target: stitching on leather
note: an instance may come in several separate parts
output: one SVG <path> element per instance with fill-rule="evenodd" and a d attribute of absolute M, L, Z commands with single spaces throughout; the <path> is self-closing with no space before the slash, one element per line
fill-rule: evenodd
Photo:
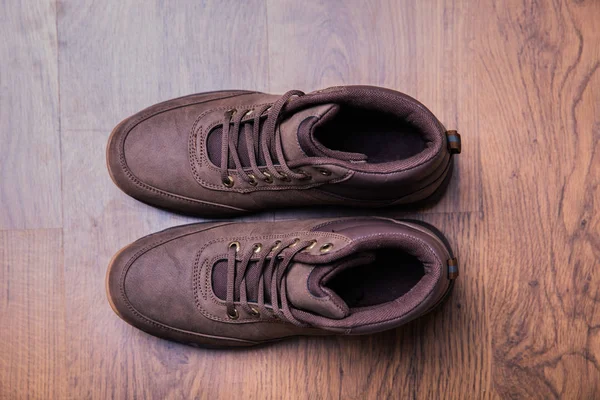
<path fill-rule="evenodd" d="M 206 248 L 215 243 L 232 241 L 236 240 L 240 241 L 265 240 L 278 239 L 302 235 L 310 236 L 317 232 L 305 231 L 307 232 L 297 232 L 286 234 L 281 234 L 260 236 L 229 237 L 212 240 L 205 244 L 198 252 L 195 257 L 192 283 L 195 303 L 198 309 L 205 317 L 222 322 L 235 323 L 257 322 L 286 323 L 285 321 L 277 320 L 258 320 L 249 318 L 233 321 L 229 319 L 225 319 L 212 314 L 207 311 L 202 307 L 198 293 L 199 291 L 205 300 L 208 300 L 208 293 L 205 293 L 200 283 L 201 269 L 199 269 L 199 264 L 202 254 Z M 339 239 L 347 244 L 350 241 L 345 236 L 334 233 L 326 232 L 318 232 L 319 236 Z M 207 272 L 204 284 L 208 287 L 209 274 Z M 201 268 L 205 268 L 208 259 L 203 263 Z M 218 305 L 222 305 L 222 303 L 215 303 Z"/>
<path fill-rule="evenodd" d="M 203 263 L 201 269 L 198 268 L 198 264 L 203 250 L 206 246 L 204 246 L 202 250 L 197 253 L 194 265 L 194 270 L 198 270 L 200 272 L 194 274 L 196 278 L 193 282 L 193 288 L 196 305 L 201 314 L 207 318 L 213 320 L 226 323 L 231 323 L 235 324 L 242 323 L 254 323 L 259 322 L 266 323 L 285 324 L 285 321 L 273 319 L 266 319 L 244 318 L 233 321 L 234 320 L 219 317 L 205 310 L 202 306 L 198 296 L 198 292 L 201 292 L 204 299 L 208 301 L 208 296 L 210 295 L 213 302 L 217 305 L 223 306 L 225 304 L 217 301 L 214 297 L 214 294 L 210 293 L 207 291 L 202 290 L 202 285 L 198 284 L 200 283 L 201 270 L 208 267 L 208 259 Z M 208 287 L 211 275 L 207 273 L 205 280 L 205 286 Z M 213 243 L 215 243 L 224 240 L 214 240 Z M 215 256 L 213 260 L 218 258 L 220 256 Z"/>
<path fill-rule="evenodd" d="M 243 107 L 238 105 L 238 106 L 221 107 L 208 110 L 201 114 L 194 122 L 188 141 L 188 154 L 193 176 L 203 187 L 227 192 L 248 193 L 263 191 L 284 190 L 288 190 L 293 189 L 297 190 L 314 188 L 326 184 L 332 184 L 340 182 L 346 179 L 353 174 L 353 171 L 347 169 L 346 173 L 334 179 L 302 185 L 299 185 L 293 181 L 288 185 L 283 185 L 279 184 L 262 187 L 243 188 L 239 189 L 235 188 L 231 189 L 207 182 L 201 177 L 198 169 L 198 165 L 205 167 L 216 173 L 221 171 L 210 164 L 205 153 L 204 143 L 198 145 L 198 138 L 204 138 L 204 134 L 209 132 L 214 127 L 220 124 L 218 121 L 211 124 L 205 129 L 199 122 L 206 115 L 211 112 L 239 107 Z M 266 105 L 274 104 L 272 103 L 265 103 L 253 106 L 252 109 Z M 232 172 L 232 175 L 239 176 L 236 170 Z M 197 156 L 199 151 L 200 157 Z"/>
<path fill-rule="evenodd" d="M 390 235 L 395 236 L 399 235 L 413 239 L 418 241 L 425 246 L 428 251 L 431 251 L 434 256 L 440 263 L 440 265 L 443 265 L 442 261 L 437 256 L 432 248 L 423 240 L 419 238 L 403 233 L 391 233 L 387 234 L 375 233 L 365 236 L 361 237 L 360 240 L 377 236 L 386 236 Z M 340 221 L 340 219 L 335 220 L 327 221 L 326 222 L 319 224 L 311 229 L 316 230 L 335 223 Z M 346 218 L 342 221 L 360 221 L 365 219 L 368 217 L 358 217 L 356 218 Z M 384 219 L 377 218 L 384 222 L 386 220 Z M 394 220 L 396 223 L 401 221 Z"/>
<path fill-rule="evenodd" d="M 336 307 L 337 307 L 339 311 L 344 311 L 342 307 L 339 305 L 337 300 L 333 297 L 326 293 L 329 298 L 327 297 L 319 297 L 310 292 L 308 285 L 309 284 L 308 279 L 304 288 L 306 290 L 305 291 L 310 297 L 316 301 L 323 303 L 328 302 L 326 301 L 331 300 Z"/>
<path fill-rule="evenodd" d="M 312 294 L 308 288 L 307 286 L 306 290 L 311 297 L 315 300 L 321 303 L 326 303 L 329 299 L 333 304 L 340 312 L 344 312 L 344 311 L 343 307 L 339 304 L 337 299 L 335 297 L 331 297 L 328 293 L 328 297 L 318 297 Z M 307 281 L 307 285 L 308 287 L 308 283 Z"/>
<path fill-rule="evenodd" d="M 130 131 L 142 121 L 150 117 L 161 113 L 170 110 L 185 107 L 193 105 L 205 103 L 211 101 L 220 100 L 237 97 L 242 95 L 258 93 L 256 92 L 243 92 L 241 93 L 236 93 L 232 95 L 228 95 L 214 99 L 204 100 L 175 106 L 168 103 L 179 99 L 177 98 L 165 101 L 163 105 L 154 109 L 152 108 L 158 106 L 158 105 L 148 107 L 144 113 L 143 109 L 141 114 L 136 118 L 127 123 L 131 125 L 126 132 Z M 204 95 L 201 93 L 197 94 L 198 95 Z"/>
<path fill-rule="evenodd" d="M 443 269 L 444 264 L 440 259 L 432 248 L 423 240 L 419 238 L 402 233 L 395 233 L 385 234 L 376 233 L 361 238 L 361 239 L 370 238 L 378 236 L 386 236 L 390 235 L 395 236 L 402 236 L 418 242 L 419 247 L 433 257 Z M 433 296 L 433 292 L 429 292 L 422 301 L 417 304 L 412 308 L 405 313 L 400 316 L 384 321 L 379 321 L 368 323 L 361 325 L 361 328 L 367 326 L 376 325 L 382 323 L 386 323 L 401 319 L 412 312 L 422 304 L 427 301 Z M 353 328 L 349 328 L 346 330 L 347 334 L 351 333 L 352 329 Z M 438 278 L 438 279 L 443 277 L 443 271 Z M 394 300 L 399 302 L 399 299 Z"/>
<path fill-rule="evenodd" d="M 219 302 L 214 294 L 213 290 L 209 290 L 211 286 L 210 283 L 212 276 L 212 270 L 211 266 L 213 266 L 220 259 L 224 259 L 222 258 L 227 256 L 223 253 L 212 258 L 210 262 L 206 259 L 201 268 L 207 271 L 203 288 L 207 289 L 206 290 L 206 294 L 204 294 L 205 299 L 210 300 L 216 305 L 222 306 L 226 304 L 223 302 Z"/>
<path fill-rule="evenodd" d="M 447 163 L 443 166 L 443 170 L 439 177 L 426 186 L 404 195 L 398 199 L 384 200 L 377 200 L 355 199 L 337 194 L 326 192 L 323 190 L 318 190 L 318 193 L 326 197 L 332 198 L 334 200 L 351 201 L 368 206 L 383 207 L 393 205 L 405 198 L 419 193 L 424 191 L 434 184 L 437 186 L 435 190 L 437 190 L 449 172 L 449 167 L 452 162 L 452 157 L 450 157 Z M 394 174 L 406 172 L 407 170 L 398 171 L 388 174 Z M 363 173 L 370 174 L 369 172 L 357 171 Z M 440 166 L 436 171 L 442 168 L 441 164 Z M 387 173 L 379 173 L 383 175 Z"/>
<path fill-rule="evenodd" d="M 336 307 L 339 311 L 343 313 L 344 311 L 343 307 L 341 306 L 336 298 L 332 297 L 331 298 L 332 303 L 336 306 Z"/>
<path fill-rule="evenodd" d="M 373 171 L 356 171 L 358 172 L 371 175 L 391 175 L 404 173 L 406 172 L 425 165 L 433 160 L 442 152 L 443 147 L 442 145 L 442 149 L 441 149 L 434 154 L 429 158 L 420 163 L 410 167 L 404 169 L 387 172 Z"/>
<path fill-rule="evenodd" d="M 124 145 L 125 140 L 129 133 L 142 121 L 152 116 L 157 115 L 166 111 L 198 104 L 200 104 L 216 100 L 220 100 L 237 97 L 242 95 L 258 93 L 256 92 L 245 92 L 241 93 L 237 93 L 233 95 L 228 95 L 214 99 L 205 100 L 174 106 L 168 103 L 177 99 L 165 101 L 163 105 L 154 109 L 156 105 L 150 107 L 136 118 L 132 120 L 127 121 L 126 125 L 128 129 L 124 133 L 118 150 L 120 150 Z M 120 151 L 120 159 L 124 161 L 124 151 Z"/>
<path fill-rule="evenodd" d="M 144 189 L 164 196 L 187 202 L 194 204 L 203 204 L 201 205 L 217 208 L 230 210 L 247 211 L 247 210 L 235 207 L 229 206 L 210 203 L 195 199 L 191 199 L 183 197 L 178 196 L 153 187 L 139 181 L 133 174 L 129 172 L 129 169 L 124 169 L 126 176 L 133 182 Z"/>
<path fill-rule="evenodd" d="M 148 251 L 160 245 L 185 236 L 198 233 L 213 228 L 224 225 L 216 225 L 211 227 L 194 232 L 181 235 L 166 239 L 157 240 L 141 248 L 129 258 L 122 271 L 119 280 L 119 291 L 123 302 L 131 313 L 147 323 L 153 326 L 180 334 L 190 334 L 157 322 L 149 318 L 137 311 L 128 299 L 125 292 L 125 277 L 130 268 L 135 260 Z"/>
<path fill-rule="evenodd" d="M 363 240 L 369 238 L 380 236 L 384 237 L 393 236 L 399 236 L 406 237 L 412 240 L 418 241 L 422 246 L 434 256 L 437 261 L 439 261 L 440 265 L 443 265 L 442 261 L 439 258 L 435 253 L 435 252 L 423 239 L 404 233 L 374 233 L 369 235 L 360 237 L 360 240 Z"/>
<path fill-rule="evenodd" d="M 362 221 L 374 218 L 378 220 L 384 221 L 388 221 L 386 219 L 382 219 L 379 217 L 348 217 L 346 218 L 340 218 L 332 220 L 326 221 L 313 227 L 312 230 L 316 230 L 323 227 L 342 221 L 346 222 L 347 221 Z M 399 221 L 395 220 L 391 219 L 391 220 L 395 221 Z"/>
<path fill-rule="evenodd" d="M 450 157 L 441 174 L 432 182 L 425 186 L 403 195 L 399 198 L 387 200 L 377 200 L 355 199 L 342 196 L 338 194 L 326 192 L 322 190 L 318 190 L 318 193 L 326 197 L 332 198 L 336 200 L 351 201 L 360 205 L 380 207 L 392 206 L 398 204 L 408 197 L 418 195 L 421 193 L 425 192 L 432 187 L 434 187 L 434 191 L 425 198 L 434 194 L 440 187 L 448 176 L 452 162 L 452 158 Z"/>
<path fill-rule="evenodd" d="M 123 171 L 130 181 L 142 188 L 151 192 L 178 200 L 195 204 L 200 204 L 211 207 L 225 209 L 229 210 L 234 209 L 241 211 L 247 211 L 243 209 L 229 206 L 210 203 L 199 200 L 182 197 L 162 190 L 141 182 L 129 169 L 126 162 L 124 152 L 124 143 L 129 134 L 139 123 L 148 118 L 166 111 L 189 106 L 215 100 L 221 100 L 236 97 L 243 95 L 252 94 L 258 92 L 245 92 L 223 97 L 215 99 L 200 101 L 176 106 L 170 105 L 168 100 L 163 106 L 154 109 L 151 107 L 133 120 L 126 122 L 127 129 L 123 131 L 122 137 L 119 141 L 118 151 L 119 153 L 119 162 Z"/>
<path fill-rule="evenodd" d="M 201 126 L 198 125 L 202 118 L 212 112 L 234 108 L 238 107 L 242 108 L 242 105 L 227 106 L 210 109 L 200 114 L 195 120 L 188 138 L 188 151 L 189 161 L 192 171 L 194 177 L 198 183 L 205 187 L 209 187 L 215 189 L 219 188 L 217 186 L 204 181 L 200 176 L 196 164 L 204 165 L 203 150 L 204 145 L 199 147 L 202 154 L 201 158 L 202 162 L 201 163 L 197 156 L 196 145 L 198 134 L 198 130 L 202 131 Z M 252 109 L 272 104 L 273 103 L 263 103 L 261 104 L 252 106 Z M 215 122 L 212 126 L 216 126 L 219 122 Z"/>
<path fill-rule="evenodd" d="M 342 219 L 334 219 L 336 220 L 332 220 L 324 222 L 315 226 L 311 229 L 311 231 L 315 231 L 318 229 L 326 226 L 340 221 Z M 365 217 L 361 218 L 344 218 L 343 221 L 357 221 L 367 218 Z"/>
<path fill-rule="evenodd" d="M 292 182 L 288 185 L 283 185 L 279 184 L 253 188 L 232 189 L 224 188 L 219 185 L 212 184 L 204 180 L 198 172 L 196 164 L 206 166 L 214 172 L 219 172 L 219 170 L 211 165 L 206 158 L 204 147 L 203 145 L 199 146 L 200 158 L 199 160 L 195 150 L 198 138 L 198 130 L 197 128 L 191 136 L 191 141 L 189 149 L 190 156 L 193 161 L 192 163 L 192 171 L 195 178 L 202 186 L 221 191 L 225 191 L 243 193 L 249 193 L 261 191 L 286 190 L 293 190 L 308 189 L 330 183 L 333 184 L 344 180 L 352 174 L 353 172 L 349 170 L 343 175 L 329 181 L 319 182 L 303 185 Z M 204 131 L 200 126 L 201 137 L 204 137 Z M 240 175 L 235 171 L 234 171 L 230 173 L 238 177 Z M 209 125 L 213 127 L 219 124 L 217 123 Z"/>
<path fill-rule="evenodd" d="M 406 237 L 410 239 L 418 241 L 421 246 L 422 247 L 432 254 L 442 267 L 442 269 L 444 264 L 437 255 L 432 247 L 428 245 L 426 241 L 422 239 L 403 233 L 391 233 L 387 234 L 375 233 L 359 238 L 361 240 L 378 236 L 382 236 L 386 237 L 390 235 L 393 236 L 401 236 Z M 325 222 L 314 227 L 315 230 L 321 228 L 339 221 L 333 220 Z M 359 221 L 363 219 L 359 217 L 357 218 L 349 218 L 344 220 L 351 221 Z"/>
<path fill-rule="evenodd" d="M 205 295 L 203 290 L 205 300 L 207 295 L 214 304 L 220 306 L 224 307 L 226 303 L 222 301 L 215 296 L 213 291 L 209 290 L 210 286 L 210 282 L 212 277 L 212 270 L 209 274 L 210 265 L 214 265 L 217 260 L 222 259 L 227 256 L 226 254 L 222 254 L 216 256 L 211 259 L 211 262 L 208 262 L 208 259 L 204 262 L 201 268 L 207 268 L 207 271 L 205 281 L 206 293 Z M 264 319 L 261 315 L 258 319 L 254 317 L 239 317 L 237 320 L 233 321 L 229 319 L 221 319 L 221 322 L 227 322 L 240 323 L 249 322 L 253 323 L 256 322 L 273 323 L 282 324 L 286 324 L 286 322 L 278 319 L 270 318 Z M 210 315 L 215 315 L 210 313 L 207 310 L 206 313 Z M 220 317 L 214 316 L 216 319 L 220 319 Z"/>
<path fill-rule="evenodd" d="M 421 193 L 425 192 L 432 187 L 434 188 L 432 193 L 425 197 L 425 199 L 429 196 L 433 195 L 440 187 L 445 179 L 447 178 L 449 169 L 450 162 L 445 168 L 441 175 L 437 179 L 426 186 L 409 193 L 402 195 L 400 198 L 387 200 L 377 200 L 355 199 L 349 197 L 345 197 L 339 194 L 326 192 L 323 190 L 318 189 L 318 193 L 323 196 L 330 198 L 327 200 L 350 201 L 356 203 L 358 208 L 364 206 L 369 207 L 381 207 L 392 206 L 398 204 L 408 197 L 418 195 Z M 424 199 L 418 199 L 414 201 L 419 201 Z"/>

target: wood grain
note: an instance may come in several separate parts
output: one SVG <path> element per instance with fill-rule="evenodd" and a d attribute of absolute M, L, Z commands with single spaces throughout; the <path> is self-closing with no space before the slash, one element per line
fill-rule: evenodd
<path fill-rule="evenodd" d="M 0 87 L 0 200 L 3 210 L 0 214 L 0 229 L 57 228 L 61 226 L 61 196 L 59 121 L 56 22 L 54 1 L 43 0 L 39 1 L 6 1 L 0 3 Z"/>
<path fill-rule="evenodd" d="M 597 27 L 600 3 L 593 1 L 540 0 L 536 1 L 412 0 L 324 1 L 191 1 L 173 2 L 130 0 L 110 2 L 47 0 L 39 2 L 1 2 L 0 81 L 0 318 L 0 398 L 147 399 L 198 399 L 269 398 L 349 399 L 392 398 L 446 399 L 537 398 L 592 399 L 600 397 L 600 209 L 600 32 Z M 297 88 L 306 91 L 339 84 L 374 84 L 399 89 L 423 101 L 446 126 L 459 129 L 465 142 L 449 192 L 438 204 L 422 212 L 378 211 L 373 214 L 423 219 L 445 232 L 460 260 L 461 274 L 450 300 L 434 312 L 395 331 L 364 337 L 299 338 L 253 349 L 237 351 L 201 350 L 160 340 L 128 326 L 111 311 L 104 292 L 105 267 L 116 250 L 147 233 L 196 220 L 154 209 L 124 195 L 108 178 L 103 151 L 110 131 L 119 120 L 155 102 L 193 92 L 231 88 L 248 88 L 276 92 Z M 341 215 L 339 209 L 264 212 L 242 218 L 249 221 Z M 370 212 L 358 209 L 345 215 L 366 215 Z"/>
<path fill-rule="evenodd" d="M 65 381 L 64 298 L 64 280 L 62 268 L 62 242 L 60 229 L 47 229 L 49 230 L 0 231 L 0 322 L 0 399 L 17 399 L 27 397 L 39 399 L 64 398 L 66 389 Z"/>
<path fill-rule="evenodd" d="M 268 80 L 266 14 L 264 2 L 257 0 L 240 2 L 232 0 L 170 2 L 137 0 L 112 2 L 110 7 L 101 1 L 59 2 L 59 34 L 61 46 L 60 70 L 63 111 L 63 126 L 68 129 L 100 129 L 109 131 L 122 119 L 152 104 L 175 97 L 209 90 L 238 89 L 268 90 Z"/>
<path fill-rule="evenodd" d="M 513 398 L 598 398 L 600 389 L 599 294 L 600 226 L 599 193 L 600 171 L 600 52 L 598 46 L 599 33 L 594 22 L 600 11 L 599 2 L 563 2 L 541 1 L 533 8 L 526 2 L 514 2 L 511 7 L 483 7 L 477 12 L 488 17 L 477 20 L 481 34 L 477 40 L 478 61 L 476 68 L 481 91 L 488 94 L 479 99 L 480 126 L 492 127 L 493 131 L 481 143 L 482 154 L 486 154 L 483 171 L 483 193 L 485 216 L 484 233 L 486 253 L 484 266 L 499 268 L 498 274 L 487 274 L 487 284 L 494 359 L 493 382 L 498 394 Z"/>

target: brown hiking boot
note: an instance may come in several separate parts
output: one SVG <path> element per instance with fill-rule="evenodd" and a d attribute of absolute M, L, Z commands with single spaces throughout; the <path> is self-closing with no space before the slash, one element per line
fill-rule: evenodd
<path fill-rule="evenodd" d="M 366 334 L 395 328 L 430 311 L 447 296 L 458 273 L 456 260 L 446 240 L 436 229 L 419 221 L 402 221 L 373 217 L 358 217 L 314 220 L 242 223 L 216 222 L 176 227 L 145 237 L 122 249 L 111 261 L 107 276 L 107 290 L 110 303 L 117 314 L 132 325 L 153 335 L 193 345 L 218 347 L 249 346 L 299 335 Z"/>
<path fill-rule="evenodd" d="M 460 136 L 454 131 L 447 131 L 427 108 L 407 95 L 388 89 L 365 86 L 345 86 L 304 94 L 298 91 L 291 91 L 282 96 L 246 91 L 222 91 L 187 96 L 152 106 L 121 122 L 111 134 L 107 150 L 107 164 L 113 180 L 126 193 L 146 203 L 180 212 L 206 216 L 233 215 L 251 211 L 292 206 L 339 205 L 354 207 L 379 207 L 415 203 L 441 194 L 451 176 L 453 154 L 460 152 Z"/>

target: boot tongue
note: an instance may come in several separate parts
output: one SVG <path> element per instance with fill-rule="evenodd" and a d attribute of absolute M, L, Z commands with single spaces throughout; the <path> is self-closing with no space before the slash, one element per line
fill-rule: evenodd
<path fill-rule="evenodd" d="M 282 145 L 286 159 L 291 160 L 308 156 L 313 157 L 322 157 L 333 158 L 351 161 L 363 161 L 367 158 L 364 154 L 339 151 L 330 149 L 321 144 L 315 134 L 319 130 L 326 129 L 328 124 L 332 122 L 338 114 L 340 109 L 339 105 L 332 103 L 317 105 L 297 111 L 282 123 L 280 127 L 282 134 Z"/>
<path fill-rule="evenodd" d="M 341 107 L 333 103 L 316 105 L 296 111 L 291 112 L 289 116 L 279 123 L 278 129 L 281 133 L 282 147 L 286 160 L 290 161 L 307 157 L 324 157 L 348 160 L 366 160 L 366 155 L 331 150 L 322 145 L 315 137 L 316 130 L 321 129 L 329 122 L 333 120 Z M 220 167 L 221 147 L 221 140 L 223 128 L 219 126 L 211 131 L 207 138 L 207 149 L 208 157 L 213 164 Z M 246 167 L 250 165 L 245 135 L 252 131 L 241 128 L 238 142 L 238 151 L 242 165 Z M 259 166 L 266 165 L 261 151 L 257 161 Z"/>
<path fill-rule="evenodd" d="M 296 262 L 291 265 L 286 276 L 287 295 L 289 301 L 294 308 L 314 313 L 328 318 L 337 319 L 341 319 L 349 315 L 350 311 L 348 305 L 334 292 L 324 285 L 333 277 L 346 269 L 371 263 L 375 260 L 375 256 L 370 253 L 364 253 L 327 264 L 321 265 L 307 264 Z"/>

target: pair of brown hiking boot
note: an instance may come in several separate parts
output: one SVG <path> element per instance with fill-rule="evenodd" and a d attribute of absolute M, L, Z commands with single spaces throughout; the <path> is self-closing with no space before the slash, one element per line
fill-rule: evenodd
<path fill-rule="evenodd" d="M 107 151 L 107 163 L 112 180 L 126 193 L 146 203 L 178 212 L 212 218 L 285 207 L 330 206 L 371 208 L 432 202 L 443 192 L 451 176 L 453 155 L 460 152 L 460 136 L 454 131 L 447 131 L 427 108 L 407 95 L 383 88 L 364 86 L 343 86 L 307 93 L 292 90 L 282 96 L 248 91 L 221 91 L 192 95 L 154 105 L 121 122 L 110 136 Z M 172 228 L 142 238 L 118 252 L 109 265 L 107 280 L 108 299 L 116 313 L 129 323 L 153 335 L 194 345 L 218 347 L 249 346 L 298 335 L 365 334 L 395 328 L 433 309 L 448 295 L 458 274 L 456 259 L 445 237 L 433 227 L 420 221 L 404 221 L 378 217 L 337 218 L 241 223 L 221 220 Z"/>

